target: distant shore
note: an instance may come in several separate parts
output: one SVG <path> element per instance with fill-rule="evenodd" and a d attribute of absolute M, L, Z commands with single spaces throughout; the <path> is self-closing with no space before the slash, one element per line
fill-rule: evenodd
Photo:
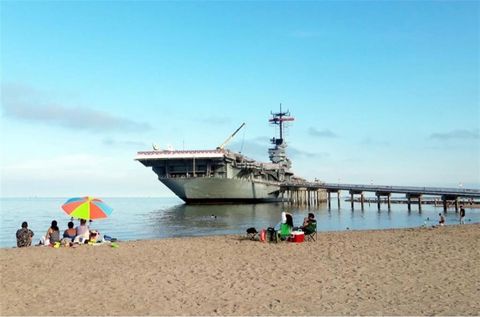
<path fill-rule="evenodd" d="M 107 245 L 93 246 L 83 245 L 77 248 L 34 247 L 18 249 L 0 249 L 1 277 L 1 315 L 280 315 L 478 315 L 480 311 L 478 298 L 480 281 L 480 224 L 426 228 L 318 233 L 317 241 L 297 244 L 285 242 L 276 244 L 248 240 L 240 236 L 225 236 L 120 242 L 117 249 Z"/>

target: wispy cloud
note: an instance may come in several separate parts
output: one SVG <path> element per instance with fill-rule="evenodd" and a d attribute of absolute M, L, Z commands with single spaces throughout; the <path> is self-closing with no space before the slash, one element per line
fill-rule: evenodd
<path fill-rule="evenodd" d="M 228 148 L 234 151 L 240 151 L 244 154 L 254 159 L 261 161 L 268 161 L 268 148 L 274 146 L 269 143 L 269 137 L 256 137 L 256 138 L 243 141 L 244 142 L 237 141 L 232 143 Z M 300 157 L 314 157 L 316 158 L 329 156 L 329 154 L 324 152 L 319 153 L 317 152 L 310 152 L 301 150 L 291 146 L 288 146 L 287 150 L 287 154 L 289 158 L 294 159 Z"/>
<path fill-rule="evenodd" d="M 387 141 L 380 140 L 374 139 L 370 137 L 367 137 L 362 140 L 361 139 L 361 144 L 365 146 L 382 146 L 380 147 L 386 146 L 390 146 L 390 143 Z"/>
<path fill-rule="evenodd" d="M 323 138 L 337 138 L 338 136 L 337 134 L 328 129 L 318 130 L 316 128 L 312 127 L 311 126 L 308 130 L 309 135 L 316 137 Z"/>
<path fill-rule="evenodd" d="M 291 157 L 292 158 L 302 157 L 319 158 L 324 158 L 330 156 L 330 154 L 326 152 L 312 152 L 301 150 L 295 147 L 289 147 L 288 150 L 287 150 Z"/>
<path fill-rule="evenodd" d="M 257 160 L 264 161 L 268 158 L 268 149 L 269 145 L 267 137 L 256 137 L 258 138 L 239 141 L 234 141 L 227 146 L 230 150 L 235 151 L 241 152 L 246 155 Z"/>
<path fill-rule="evenodd" d="M 151 126 L 147 123 L 139 122 L 86 107 L 69 107 L 55 102 L 42 94 L 31 87 L 20 85 L 12 85 L 2 84 L 1 105 L 3 111 L 3 115 L 8 117 L 35 122 L 60 126 L 71 129 L 82 130 L 86 130 L 94 132 L 116 131 L 125 132 L 133 132 L 150 130 Z"/>
<path fill-rule="evenodd" d="M 467 130 L 465 129 L 458 129 L 447 132 L 441 133 L 433 133 L 430 135 L 430 139 L 439 140 L 449 140 L 456 139 L 479 140 L 480 138 L 480 130 L 478 129 Z"/>
<path fill-rule="evenodd" d="M 146 143 L 136 141 L 124 140 L 116 140 L 111 138 L 107 138 L 102 141 L 103 146 L 104 145 L 109 146 L 131 147 L 135 147 L 144 148 L 147 146 Z"/>
<path fill-rule="evenodd" d="M 231 123 L 231 118 L 227 117 L 219 116 L 207 116 L 209 117 L 200 118 L 200 121 L 206 124 L 211 125 L 223 125 Z"/>

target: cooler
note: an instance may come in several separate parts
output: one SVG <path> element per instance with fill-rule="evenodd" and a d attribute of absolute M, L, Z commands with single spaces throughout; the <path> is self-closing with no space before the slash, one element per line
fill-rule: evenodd
<path fill-rule="evenodd" d="M 294 242 L 299 243 L 304 242 L 304 232 L 302 231 L 294 231 L 291 233 L 292 235 L 291 241 Z"/>

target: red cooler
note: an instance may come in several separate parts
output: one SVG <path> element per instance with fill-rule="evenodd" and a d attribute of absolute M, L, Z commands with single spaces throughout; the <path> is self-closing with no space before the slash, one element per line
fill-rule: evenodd
<path fill-rule="evenodd" d="M 292 240 L 290 241 L 298 243 L 304 242 L 304 232 L 302 231 L 294 231 L 290 234 L 292 234 Z"/>

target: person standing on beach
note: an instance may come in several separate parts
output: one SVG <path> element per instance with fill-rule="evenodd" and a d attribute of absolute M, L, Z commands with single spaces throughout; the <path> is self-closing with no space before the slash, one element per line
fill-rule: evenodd
<path fill-rule="evenodd" d="M 27 221 L 22 223 L 22 228 L 18 230 L 17 230 L 16 234 L 17 242 L 17 247 L 26 247 L 31 246 L 32 240 L 32 236 L 33 238 L 34 234 L 32 230 L 28 229 L 28 225 Z"/>
<path fill-rule="evenodd" d="M 439 225 L 442 226 L 446 225 L 445 224 L 445 217 L 440 213 L 439 212 L 439 217 L 440 217 L 439 221 Z"/>
<path fill-rule="evenodd" d="M 465 224 L 465 210 L 463 206 L 461 206 L 460 209 L 460 224 Z"/>

